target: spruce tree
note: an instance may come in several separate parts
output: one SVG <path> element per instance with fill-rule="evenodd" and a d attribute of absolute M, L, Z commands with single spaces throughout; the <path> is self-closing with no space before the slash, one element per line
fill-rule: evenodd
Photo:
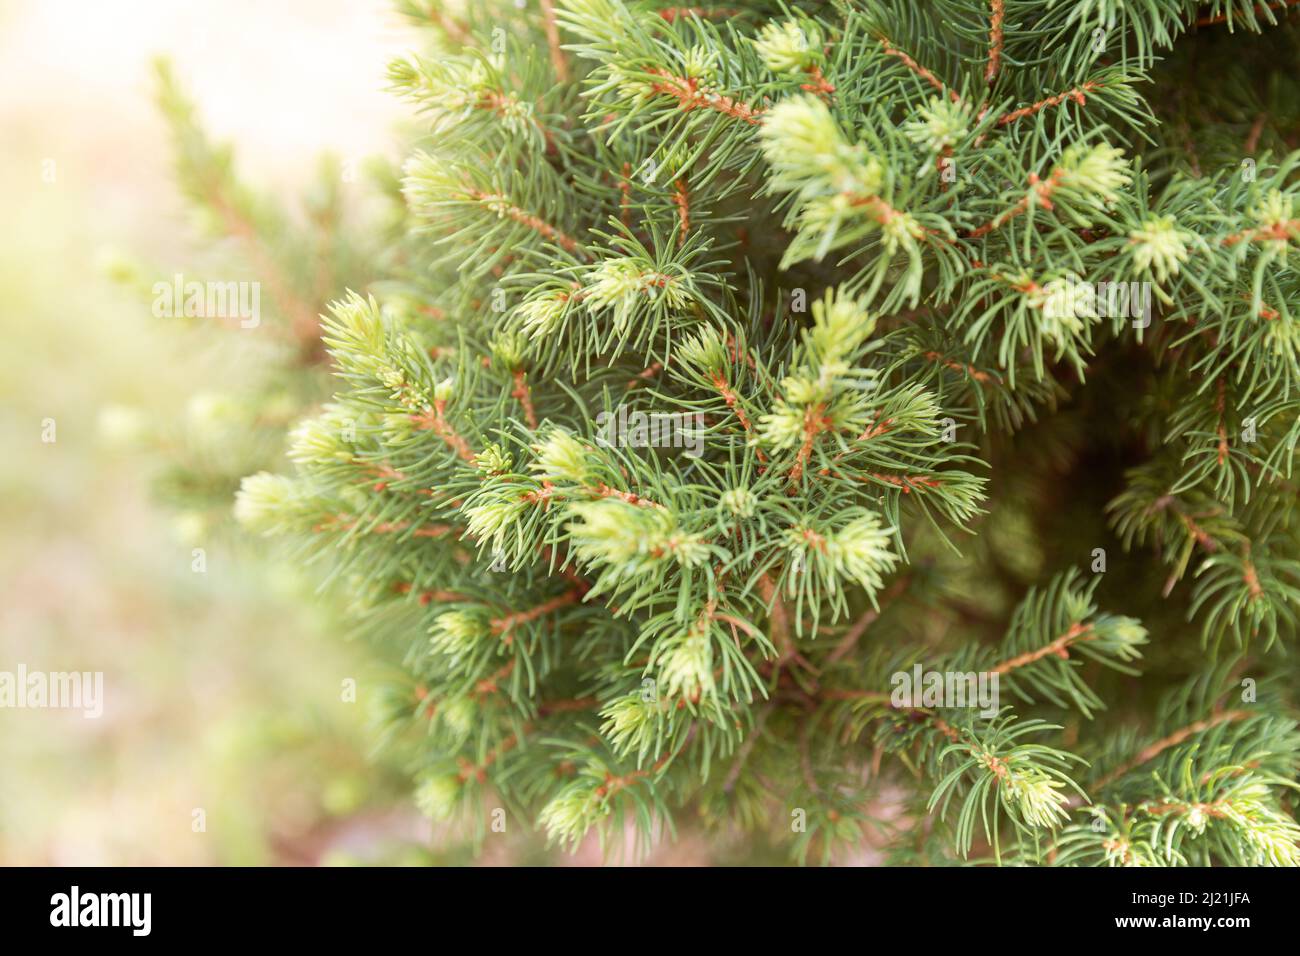
<path fill-rule="evenodd" d="M 867 840 L 900 865 L 976 861 L 1041 865 L 1292 865 L 1300 861 L 1293 658 L 1300 580 L 1294 463 L 1300 421 L 1298 33 L 1288 3 L 1175 0 L 871 0 L 678 6 L 621 0 L 474 3 L 462 12 L 412 0 L 405 9 L 430 28 L 427 50 L 391 64 L 390 83 L 425 122 L 401 177 L 407 212 L 385 281 L 338 294 L 323 323 L 338 392 L 291 437 L 292 474 L 246 478 L 235 509 L 249 529 L 292 536 L 350 596 L 369 633 L 404 662 L 384 698 L 387 721 L 419 738 L 415 799 L 433 817 L 486 834 L 494 806 L 564 846 L 632 828 L 647 845 L 682 828 L 779 844 L 797 861 L 824 862 Z M 996 700 L 953 699 L 979 682 Z"/>
<path fill-rule="evenodd" d="M 220 381 L 197 383 L 182 412 L 109 405 L 100 415 L 101 433 L 112 442 L 150 452 L 155 462 L 154 490 L 159 499 L 177 509 L 176 526 L 180 536 L 198 543 L 230 529 L 230 501 L 244 475 L 280 462 L 288 428 L 331 394 L 327 358 L 321 343 L 319 317 L 337 288 L 364 287 L 385 270 L 394 228 L 400 223 L 400 192 L 394 176 L 379 168 L 360 170 L 322 154 L 300 194 L 287 199 L 253 187 L 239 171 L 232 146 L 212 140 L 167 59 L 155 62 L 155 100 L 171 139 L 175 179 L 194 233 L 207 245 L 206 256 L 175 254 L 163 263 L 113 252 L 101 263 L 109 276 L 153 313 L 180 349 L 219 369 Z M 172 291 L 211 285 L 237 287 L 258 284 L 257 316 L 237 316 L 238 294 L 221 297 L 222 314 L 207 315 L 202 305 Z"/>

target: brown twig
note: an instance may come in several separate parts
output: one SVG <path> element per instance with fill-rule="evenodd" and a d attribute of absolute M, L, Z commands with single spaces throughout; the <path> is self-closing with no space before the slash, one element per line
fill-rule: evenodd
<path fill-rule="evenodd" d="M 972 365 L 964 364 L 944 356 L 937 352 L 930 351 L 922 354 L 924 358 L 938 363 L 951 370 L 963 372 L 981 384 L 1000 384 L 999 376 L 979 370 Z"/>
<path fill-rule="evenodd" d="M 502 636 L 509 644 L 511 631 L 518 626 L 530 622 L 568 605 L 581 601 L 585 592 L 580 587 L 575 587 L 538 605 L 525 611 L 516 612 L 491 620 L 490 625 L 493 631 Z"/>
<path fill-rule="evenodd" d="M 592 489 L 600 498 L 615 498 L 626 503 L 642 507 L 649 507 L 663 509 L 664 506 L 656 502 L 638 495 L 635 493 L 614 488 L 604 483 L 600 483 Z"/>
<path fill-rule="evenodd" d="M 1243 569 L 1243 579 L 1249 595 L 1248 600 L 1252 603 L 1263 597 L 1263 589 L 1259 581 L 1257 569 L 1249 557 L 1249 545 L 1247 545 L 1242 559 Z"/>
<path fill-rule="evenodd" d="M 1233 722 L 1251 716 L 1250 712 L 1243 710 L 1220 711 L 1206 719 L 1194 722 L 1157 741 L 1138 752 L 1135 756 L 1104 776 L 1094 785 L 1094 789 L 1099 790 L 1153 759 L 1164 751 L 1183 742 L 1193 735 L 1227 722 Z"/>
<path fill-rule="evenodd" d="M 1221 467 L 1225 465 L 1229 456 L 1229 446 L 1225 421 L 1226 393 L 1224 380 L 1221 376 L 1216 383 L 1216 396 L 1215 407 L 1217 418 L 1216 434 L 1217 438 L 1217 464 Z"/>
<path fill-rule="evenodd" d="M 896 48 L 888 38 L 882 35 L 877 38 L 887 55 L 896 57 L 910 70 L 923 80 L 928 83 L 940 92 L 947 93 L 954 103 L 961 103 L 961 98 L 955 91 L 949 90 L 943 82 L 932 72 L 919 64 L 915 59 L 905 52 Z"/>
<path fill-rule="evenodd" d="M 291 290 L 289 281 L 267 250 L 252 221 L 230 204 L 218 186 L 210 186 L 210 197 L 228 233 L 238 238 L 244 245 L 253 261 L 254 269 L 266 282 L 279 311 L 288 319 L 295 339 L 306 349 L 314 352 L 319 346 L 319 318 L 314 309 Z"/>
<path fill-rule="evenodd" d="M 512 397 L 518 400 L 524 412 L 526 421 L 530 430 L 536 431 L 539 426 L 532 400 L 531 393 L 527 380 L 527 376 L 524 370 L 520 369 L 513 372 L 514 387 L 511 393 Z"/>
<path fill-rule="evenodd" d="M 632 167 L 630 162 L 624 162 L 618 186 L 620 195 L 620 220 L 626 226 L 630 226 L 631 186 Z"/>
<path fill-rule="evenodd" d="M 540 6 L 543 14 L 545 31 L 552 64 L 560 83 L 567 83 L 570 77 L 567 61 L 561 45 L 560 36 L 552 0 L 540 0 Z"/>
<path fill-rule="evenodd" d="M 668 23 L 673 23 L 680 19 L 695 16 L 701 19 L 723 19 L 740 14 L 741 10 L 737 8 L 706 8 L 695 6 L 680 6 L 660 9 L 657 14 Z"/>
<path fill-rule="evenodd" d="M 426 606 L 432 603 L 453 603 L 473 600 L 469 596 L 456 592 L 436 589 L 421 591 L 418 596 L 418 601 L 421 606 Z M 413 584 L 409 582 L 397 582 L 394 586 L 394 591 L 402 595 L 413 592 Z"/>
<path fill-rule="evenodd" d="M 894 705 L 890 694 L 882 692 L 849 690 L 833 690 L 822 695 L 829 700 L 864 700 L 885 705 L 891 709 L 907 715 L 913 720 L 930 724 L 936 730 L 953 742 L 960 738 L 960 732 L 927 708 L 907 706 L 899 707 Z"/>
<path fill-rule="evenodd" d="M 804 435 L 794 464 L 791 469 L 790 478 L 791 485 L 796 485 L 802 477 L 810 457 L 817 435 L 831 427 L 829 420 L 824 416 L 825 406 L 821 404 L 814 404 L 805 410 L 803 427 Z"/>
<path fill-rule="evenodd" d="M 755 726 L 742 744 L 723 784 L 723 793 L 731 794 L 745 762 L 757 743 L 763 728 L 768 717 L 775 706 L 775 702 L 769 701 L 760 712 L 755 722 Z"/>
<path fill-rule="evenodd" d="M 412 527 L 411 522 L 381 522 L 370 526 L 365 529 L 367 533 L 399 533 L 410 530 L 413 537 L 444 537 L 463 530 L 455 526 L 446 524 L 437 524 Z M 348 514 L 334 515 L 330 520 L 314 525 L 312 530 L 317 533 L 329 531 L 349 531 L 358 527 L 359 523 Z"/>
<path fill-rule="evenodd" d="M 1232 246 L 1244 241 L 1274 241 L 1289 242 L 1296 238 L 1300 231 L 1300 219 L 1293 219 L 1278 222 L 1268 226 L 1249 229 L 1225 237 L 1222 241 L 1224 245 Z"/>
<path fill-rule="evenodd" d="M 966 238 L 979 238 L 1000 228 L 1013 218 L 1027 211 L 1033 202 L 1045 209 L 1052 210 L 1051 195 L 1060 184 L 1064 171 L 1058 167 L 1049 176 L 1046 180 L 1040 180 L 1036 172 L 1029 175 L 1029 190 L 1021 200 L 989 222 L 966 233 Z"/>
<path fill-rule="evenodd" d="M 661 78 L 650 85 L 655 92 L 676 98 L 686 112 L 696 109 L 710 109 L 753 125 L 760 125 L 762 110 L 753 108 L 726 95 L 699 89 L 695 78 L 677 76 L 665 70 L 653 67 L 648 72 Z"/>
<path fill-rule="evenodd" d="M 691 227 L 689 195 L 685 178 L 679 178 L 674 182 L 673 201 L 678 211 L 680 237 L 683 242 L 687 239 Z"/>
<path fill-rule="evenodd" d="M 769 608 L 769 623 L 773 644 L 786 650 L 791 646 L 789 619 L 785 604 L 777 586 L 770 573 L 764 573 L 758 580 L 760 595 Z"/>
<path fill-rule="evenodd" d="M 1026 117 L 1069 100 L 1079 105 L 1086 105 L 1086 94 L 1096 89 L 1100 88 L 1101 84 L 1094 81 L 1087 81 L 1082 86 L 1051 96 L 1025 107 L 1015 110 L 1004 115 L 997 120 L 997 125 L 1006 126 Z"/>
<path fill-rule="evenodd" d="M 465 26 L 442 10 L 440 5 L 431 5 L 427 12 L 431 22 L 445 33 L 454 43 L 465 44 L 471 40 L 471 33 Z"/>
<path fill-rule="evenodd" d="M 490 193 L 470 187 L 466 192 L 470 199 L 488 206 L 500 216 L 511 219 L 535 231 L 544 237 L 555 242 L 567 251 L 576 252 L 579 248 L 578 241 L 535 215 L 509 202 L 508 198 L 500 194 Z"/>
<path fill-rule="evenodd" d="M 1244 150 L 1249 155 L 1254 155 L 1257 149 L 1260 138 L 1264 130 L 1268 117 L 1267 113 L 1261 113 L 1256 119 L 1251 128 L 1244 144 Z"/>
<path fill-rule="evenodd" d="M 839 661 L 852 652 L 866 631 L 879 617 L 882 612 L 882 608 L 893 600 L 907 588 L 910 582 L 910 576 L 904 575 L 896 580 L 884 594 L 880 603 L 881 607 L 869 607 L 855 622 L 840 640 L 827 659 L 827 664 Z"/>
<path fill-rule="evenodd" d="M 813 65 L 806 71 L 810 78 L 810 82 L 802 83 L 800 89 L 814 94 L 826 100 L 830 99 L 837 88 L 827 80 L 819 66 Z"/>
<path fill-rule="evenodd" d="M 1054 656 L 1064 659 L 1069 658 L 1069 647 L 1076 643 L 1094 639 L 1096 635 L 1090 624 L 1075 621 L 1066 632 L 1044 646 L 1009 659 L 991 669 L 991 673 L 1004 674 L 1037 661 L 1045 657 Z"/>
<path fill-rule="evenodd" d="M 594 697 L 578 698 L 544 702 L 538 705 L 538 711 L 541 716 L 549 716 L 559 713 L 577 712 L 595 709 L 600 706 L 600 700 Z"/>
<path fill-rule="evenodd" d="M 1003 31 L 1003 24 L 1005 12 L 1004 0 L 991 0 L 991 8 L 988 63 L 985 73 L 985 83 L 991 87 L 995 81 L 1000 70 L 1001 64 L 1004 38 Z"/>
<path fill-rule="evenodd" d="M 410 416 L 412 422 L 421 430 L 431 430 L 468 463 L 473 464 L 475 457 L 473 451 L 465 440 L 445 418 L 446 399 L 435 399 L 432 407 L 420 414 Z"/>
<path fill-rule="evenodd" d="M 711 380 L 730 410 L 735 414 L 749 438 L 756 438 L 752 423 L 740 402 L 739 397 L 734 391 L 726 377 L 721 371 L 716 371 Z M 755 445 L 757 458 L 761 462 L 765 462 L 767 457 L 763 450 Z"/>
<path fill-rule="evenodd" d="M 915 475 L 893 475 L 882 473 L 869 473 L 864 480 L 875 480 L 900 488 L 904 494 L 908 494 L 912 491 L 922 488 L 935 488 L 942 487 L 942 479 Z"/>

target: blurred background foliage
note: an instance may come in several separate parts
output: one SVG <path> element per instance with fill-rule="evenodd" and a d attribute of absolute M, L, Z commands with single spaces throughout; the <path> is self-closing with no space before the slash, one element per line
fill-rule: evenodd
<path fill-rule="evenodd" d="M 103 6 L 58 1 L 0 4 L 0 325 L 0 416 L 6 459 L 0 474 L 0 669 L 104 671 L 105 714 L 99 721 L 57 710 L 0 710 L 0 864 L 270 864 L 425 863 L 466 859 L 454 833 L 432 842 L 399 774 L 400 748 L 377 749 L 370 716 L 380 675 L 370 650 L 338 633 L 336 610 L 307 574 L 288 571 L 229 525 L 230 496 L 241 474 L 283 461 L 284 431 L 328 391 L 326 376 L 302 326 L 338 283 L 366 284 L 364 255 L 337 242 L 353 182 L 342 167 L 389 143 L 396 110 L 381 89 L 384 64 L 401 45 L 402 25 L 382 3 L 116 3 Z M 309 230 L 322 244 L 316 259 L 337 268 L 291 307 L 263 292 L 263 328 L 215 327 L 213 320 L 156 319 L 151 310 L 151 285 L 180 273 L 193 280 L 252 280 L 270 262 L 296 291 L 306 284 L 271 244 L 262 249 L 233 220 L 205 221 L 200 187 L 205 184 L 264 238 Z M 247 195 L 216 148 L 217 166 L 205 169 L 187 130 L 179 88 L 164 86 L 161 116 L 153 55 L 165 51 L 220 140 L 234 140 L 261 192 Z M 343 681 L 357 681 L 357 702 L 343 700 Z M 193 571 L 194 548 L 202 548 L 206 571 Z M 196 808 L 207 816 L 204 833 L 192 828 Z M 42 428 L 53 419 L 56 441 L 42 442 Z M 286 56 L 282 40 L 291 28 L 295 50 Z"/>

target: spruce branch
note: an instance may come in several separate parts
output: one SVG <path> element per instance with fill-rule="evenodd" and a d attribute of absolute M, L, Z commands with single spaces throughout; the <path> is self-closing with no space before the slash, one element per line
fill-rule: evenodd
<path fill-rule="evenodd" d="M 425 123 L 391 189 L 405 200 L 389 281 L 339 296 L 323 326 L 338 393 L 292 440 L 296 477 L 249 477 L 236 506 L 249 528 L 300 537 L 403 665 L 392 721 L 415 737 L 419 805 L 435 819 L 475 818 L 490 792 L 563 847 L 633 829 L 642 843 L 669 837 L 677 823 L 765 833 L 799 860 L 827 860 L 868 838 L 903 860 L 1185 865 L 1295 861 L 1296 829 L 1288 796 L 1299 749 L 1280 649 L 1294 640 L 1300 596 L 1294 457 L 1300 429 L 1300 339 L 1295 318 L 1300 162 L 1286 76 L 1201 90 L 1189 49 L 1225 69 L 1245 49 L 1294 52 L 1294 26 L 1268 9 L 1203 10 L 1197 3 L 872 2 L 740 10 L 600 0 L 555 0 L 530 13 L 467 11 L 456 51 L 395 62 L 389 80 Z M 903 700 L 892 691 L 916 670 L 993 681 L 1006 695 L 983 708 L 964 700 Z M 1203 662 L 1207 669 L 1152 710 L 1147 700 Z M 1228 701 L 1236 679 L 1260 681 L 1258 700 Z M 882 800 L 900 809 L 896 830 L 875 829 Z M 1196 32 L 1197 20 L 1220 15 L 1242 30 Z M 1221 668 L 1228 648 L 1243 654 L 1240 674 Z M 499 15 L 508 42 L 489 40 Z"/>

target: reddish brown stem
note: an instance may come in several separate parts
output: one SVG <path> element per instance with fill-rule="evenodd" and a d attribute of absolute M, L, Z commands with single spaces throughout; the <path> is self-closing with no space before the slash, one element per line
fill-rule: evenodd
<path fill-rule="evenodd" d="M 991 0 L 991 10 L 989 44 L 989 56 L 985 74 L 985 81 L 987 85 L 993 85 L 1000 70 L 1002 57 L 1003 43 L 1004 0 Z"/>
<path fill-rule="evenodd" d="M 347 531 L 358 527 L 359 523 L 348 515 L 342 514 L 334 516 L 331 520 L 315 525 L 312 530 L 317 533 L 329 531 Z M 442 537 L 459 532 L 462 529 L 446 524 L 435 524 L 415 527 L 411 534 L 415 537 Z M 382 522 L 371 526 L 366 529 L 368 533 L 398 533 L 409 530 L 412 526 L 410 522 Z"/>
<path fill-rule="evenodd" d="M 548 716 L 559 713 L 577 712 L 595 709 L 601 705 L 599 699 L 594 697 L 581 698 L 543 702 L 538 705 L 538 711 L 541 716 Z"/>
<path fill-rule="evenodd" d="M 694 16 L 704 19 L 718 20 L 737 15 L 741 12 L 738 8 L 706 8 L 695 6 L 679 6 L 675 7 L 664 8 L 658 11 L 659 16 L 668 23 Z"/>
<path fill-rule="evenodd" d="M 765 573 L 758 580 L 759 591 L 764 601 L 769 607 L 769 628 L 773 642 L 778 647 L 786 648 L 790 646 L 788 613 L 778 588 L 770 573 Z"/>
<path fill-rule="evenodd" d="M 997 120 L 997 125 L 1005 126 L 1043 110 L 1060 104 L 1068 99 L 1079 105 L 1086 105 L 1086 94 L 1100 87 L 1101 84 L 1094 81 L 1088 81 L 1081 86 L 1044 99 L 1006 114 Z"/>
<path fill-rule="evenodd" d="M 632 165 L 628 162 L 624 162 L 622 169 L 622 174 L 619 180 L 620 206 L 620 219 L 624 225 L 630 225 L 631 187 Z"/>
<path fill-rule="evenodd" d="M 1241 232 L 1227 236 L 1222 240 L 1224 245 L 1233 246 L 1244 241 L 1274 241 L 1289 242 L 1296 238 L 1300 230 L 1300 218 L 1279 222 L 1269 226 L 1245 230 Z"/>
<path fill-rule="evenodd" d="M 1030 190 L 1019 202 L 989 222 L 966 233 L 966 238 L 979 238 L 1000 228 L 1013 218 L 1027 211 L 1035 200 L 1041 208 L 1050 210 L 1052 206 L 1050 196 L 1060 184 L 1063 172 L 1058 166 L 1046 180 L 1040 180 L 1036 173 L 1031 173 L 1029 179 Z"/>
<path fill-rule="evenodd" d="M 853 651 L 866 631 L 878 618 L 882 612 L 875 607 L 869 607 L 855 622 L 840 640 L 827 659 L 827 663 L 833 663 L 844 658 Z M 903 576 L 896 580 L 882 597 L 881 605 L 887 605 L 909 586 L 910 576 Z"/>
<path fill-rule="evenodd" d="M 552 0 L 540 0 L 540 6 L 543 14 L 545 31 L 552 64 L 558 79 L 562 84 L 569 81 L 569 70 L 566 58 L 561 45 L 561 41 Z"/>
<path fill-rule="evenodd" d="M 593 489 L 600 498 L 614 498 L 636 506 L 645 507 L 664 508 L 658 503 L 642 497 L 634 493 L 614 488 L 604 483 L 599 483 Z"/>
<path fill-rule="evenodd" d="M 824 405 L 818 404 L 806 408 L 803 427 L 804 435 L 794 465 L 791 470 L 790 481 L 792 485 L 797 484 L 802 477 L 810 457 L 817 435 L 829 428 L 830 424 L 823 414 L 825 410 Z"/>
<path fill-rule="evenodd" d="M 432 408 L 420 414 L 410 416 L 412 421 L 419 429 L 432 431 L 456 452 L 458 456 L 470 464 L 474 463 L 475 456 L 469 445 L 456 431 L 445 417 L 446 399 L 435 399 Z"/>
<path fill-rule="evenodd" d="M 279 311 L 288 319 L 294 336 L 301 345 L 315 349 L 319 339 L 319 318 L 311 307 L 291 291 L 289 282 L 267 251 L 253 223 L 229 203 L 218 187 L 210 187 L 211 201 L 219 213 L 227 232 L 241 240 L 253 261 L 254 269 L 266 282 Z"/>
<path fill-rule="evenodd" d="M 951 370 L 963 372 L 982 384 L 992 383 L 996 384 L 1001 381 L 996 375 L 976 369 L 973 365 L 967 365 L 946 357 L 937 352 L 931 351 L 923 354 L 924 358 L 938 363 Z"/>
<path fill-rule="evenodd" d="M 1257 569 L 1253 563 L 1247 558 L 1243 557 L 1243 580 L 1247 587 L 1250 602 L 1252 603 L 1263 596 L 1263 590 L 1259 581 Z"/>
<path fill-rule="evenodd" d="M 991 669 L 991 673 L 1004 674 L 1035 662 L 1045 657 L 1054 656 L 1068 660 L 1070 646 L 1078 642 L 1090 640 L 1096 637 L 1091 625 L 1075 621 L 1066 632 L 1041 648 L 1022 654 L 1001 663 Z"/>
<path fill-rule="evenodd" d="M 680 240 L 685 241 L 689 234 L 691 224 L 690 215 L 689 195 L 685 178 L 678 178 L 674 183 L 673 201 L 678 211 Z"/>
<path fill-rule="evenodd" d="M 806 70 L 810 78 L 809 82 L 801 84 L 801 89 L 814 94 L 828 101 L 837 88 L 827 80 L 819 66 L 814 65 Z"/>
<path fill-rule="evenodd" d="M 945 93 L 956 103 L 962 102 L 960 96 L 954 91 L 949 90 L 941 80 L 932 72 L 919 64 L 913 57 L 895 47 L 887 37 L 879 36 L 879 40 L 886 54 L 897 58 L 910 70 L 923 80 L 939 91 Z"/>
<path fill-rule="evenodd" d="M 650 85 L 655 92 L 677 99 L 684 111 L 699 109 L 710 109 L 753 125 L 759 125 L 762 110 L 753 108 L 728 96 L 705 90 L 700 90 L 694 78 L 676 76 L 665 70 L 654 68 L 647 72 L 662 78 Z"/>
<path fill-rule="evenodd" d="M 1096 783 L 1094 789 L 1101 789 L 1140 766 L 1150 761 L 1164 751 L 1183 742 L 1193 735 L 1212 728 L 1220 724 L 1244 719 L 1250 716 L 1249 712 L 1244 710 L 1221 711 L 1206 719 L 1194 722 L 1155 742 L 1142 750 L 1131 759 L 1118 767 Z"/>
<path fill-rule="evenodd" d="M 941 487 L 943 483 L 940 479 L 922 476 L 904 475 L 891 475 L 883 473 L 870 473 L 866 478 L 877 480 L 901 488 L 904 494 L 909 494 L 912 490 L 924 487 L 929 488 Z"/>
<path fill-rule="evenodd" d="M 753 439 L 755 433 L 752 423 L 727 379 L 719 370 L 713 374 L 712 381 L 730 410 L 735 414 L 747 434 Z M 760 461 L 766 461 L 766 456 L 761 448 L 756 448 L 757 456 Z"/>
<path fill-rule="evenodd" d="M 514 387 L 511 395 L 521 403 L 529 429 L 535 431 L 539 428 L 525 371 L 521 369 L 513 372 Z"/>
<path fill-rule="evenodd" d="M 427 590 L 419 592 L 418 601 L 421 606 L 426 606 L 432 603 L 453 603 L 473 600 L 469 596 L 456 592 L 444 590 Z M 409 582 L 399 582 L 394 585 L 394 590 L 401 595 L 413 592 L 413 585 Z"/>
<path fill-rule="evenodd" d="M 509 218 L 526 226 L 546 238 L 555 242 L 567 251 L 574 252 L 578 250 L 579 244 L 577 240 L 569 236 L 537 216 L 509 202 L 506 197 L 471 188 L 466 193 L 469 198 L 477 202 L 487 204 L 500 215 Z"/>
<path fill-rule="evenodd" d="M 882 704 L 907 715 L 915 721 L 927 723 L 951 741 L 956 742 L 960 737 L 959 732 L 932 712 L 924 708 L 914 707 L 896 707 L 892 702 L 890 694 L 881 692 L 848 690 L 832 690 L 823 695 L 826 700 L 866 700 Z"/>
<path fill-rule="evenodd" d="M 514 628 L 581 600 L 584 592 L 581 588 L 575 587 L 527 611 L 515 612 L 493 620 L 489 623 L 493 631 L 503 636 L 509 643 L 509 634 Z"/>

